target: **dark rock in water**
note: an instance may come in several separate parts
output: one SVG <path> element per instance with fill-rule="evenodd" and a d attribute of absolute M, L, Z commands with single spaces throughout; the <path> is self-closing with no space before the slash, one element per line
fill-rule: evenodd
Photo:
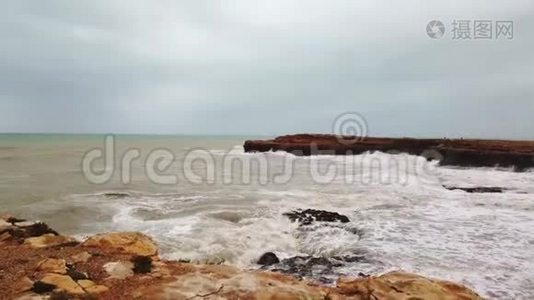
<path fill-rule="evenodd" d="M 13 224 L 16 223 L 23 222 L 27 221 L 25 219 L 21 219 L 13 217 L 9 217 L 6 221 Z"/>
<path fill-rule="evenodd" d="M 307 209 L 305 210 L 301 210 L 293 211 L 288 213 L 284 213 L 284 215 L 289 217 L 289 219 L 293 221 L 298 221 L 302 225 L 311 225 L 314 221 L 319 222 L 336 222 L 347 223 L 350 221 L 348 217 L 335 212 L 330 212 L 322 210 Z"/>
<path fill-rule="evenodd" d="M 270 252 L 266 252 L 261 256 L 257 262 L 257 264 L 265 266 L 267 266 L 279 263 L 280 261 L 279 259 L 274 253 Z"/>
<path fill-rule="evenodd" d="M 56 235 L 60 235 L 56 231 L 52 229 L 46 224 L 41 222 L 37 222 L 30 225 L 12 228 L 6 231 L 14 238 L 19 239 L 24 239 L 30 237 L 35 237 L 50 233 Z"/>
<path fill-rule="evenodd" d="M 312 278 L 324 283 L 332 283 L 339 273 L 335 271 L 335 268 L 341 267 L 347 263 L 361 262 L 367 260 L 362 256 L 337 256 L 329 258 L 324 257 L 302 256 L 297 256 L 284 259 L 281 262 L 270 268 L 272 271 L 290 274 L 302 278 Z"/>
<path fill-rule="evenodd" d="M 443 187 L 449 190 L 461 190 L 470 193 L 501 193 L 506 189 L 499 187 L 461 187 L 445 186 Z"/>
<path fill-rule="evenodd" d="M 137 274 L 143 274 L 150 273 L 152 269 L 152 260 L 150 257 L 146 256 L 134 256 L 131 261 L 132 261 L 134 265 L 133 271 Z"/>
<path fill-rule="evenodd" d="M 127 193 L 115 192 L 108 192 L 103 195 L 109 198 L 116 199 L 120 199 L 129 197 L 131 196 Z"/>

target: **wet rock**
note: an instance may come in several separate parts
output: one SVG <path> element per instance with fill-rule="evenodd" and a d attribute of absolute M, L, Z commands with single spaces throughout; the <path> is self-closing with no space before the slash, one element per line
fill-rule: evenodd
<path fill-rule="evenodd" d="M 14 222 L 14 226 L 6 231 L 15 239 L 22 240 L 31 237 L 37 237 L 49 234 L 54 235 L 58 235 L 58 233 L 50 228 L 47 224 L 40 222 L 28 222 L 24 221 L 20 222 Z M 20 227 L 15 225 L 20 224 Z"/>
<path fill-rule="evenodd" d="M 284 259 L 279 263 L 267 268 L 273 271 L 289 274 L 303 278 L 313 279 L 325 283 L 331 283 L 335 280 L 333 275 L 338 274 L 337 268 L 344 266 L 347 263 L 354 263 L 367 261 L 365 257 L 361 255 L 348 255 L 344 256 L 323 257 L 305 256 L 295 256 L 290 258 Z"/>
<path fill-rule="evenodd" d="M 58 259 L 48 258 L 38 263 L 37 270 L 40 271 L 49 273 L 66 274 L 67 272 L 66 268 L 67 269 L 65 260 L 61 259 Z"/>
<path fill-rule="evenodd" d="M 468 193 L 501 193 L 506 190 L 505 189 L 500 187 L 459 187 L 449 186 L 445 186 L 443 187 L 449 190 L 460 190 L 464 191 Z"/>
<path fill-rule="evenodd" d="M 272 269 L 272 271 L 280 272 L 295 275 L 301 278 L 315 278 L 320 281 L 327 282 L 329 281 L 324 276 L 333 274 L 333 268 L 340 267 L 344 264 L 340 262 L 323 257 L 301 256 L 297 256 L 289 258 L 283 260 Z"/>
<path fill-rule="evenodd" d="M 125 262 L 120 261 L 116 262 L 110 262 L 104 265 L 103 267 L 110 277 L 110 278 L 123 279 L 124 279 L 130 276 L 134 275 L 133 268 L 133 263 L 129 262 Z"/>
<path fill-rule="evenodd" d="M 34 248 L 43 248 L 55 246 L 68 244 L 76 241 L 71 238 L 67 237 L 50 233 L 41 236 L 35 237 L 27 238 L 24 240 L 24 244 L 30 246 Z"/>
<path fill-rule="evenodd" d="M 122 233 L 112 233 L 95 235 L 86 240 L 83 244 L 85 246 L 92 247 L 96 247 L 103 250 L 107 250 L 111 252 L 115 252 L 133 254 L 143 256 L 151 256 L 157 254 L 157 247 L 149 237 L 143 234 L 136 232 L 126 232 Z"/>
<path fill-rule="evenodd" d="M 309 225 L 315 222 L 336 222 L 347 223 L 350 221 L 348 217 L 335 212 L 330 212 L 322 210 L 308 209 L 304 210 L 298 210 L 286 213 L 283 214 L 288 217 L 292 221 L 296 221 L 300 223 L 300 225 Z"/>
<path fill-rule="evenodd" d="M 113 199 L 120 199 L 129 197 L 131 196 L 127 193 L 117 192 L 108 192 L 104 194 L 105 197 Z"/>
<path fill-rule="evenodd" d="M 4 220 L 6 221 L 13 224 L 16 223 L 20 222 L 24 222 L 27 220 L 23 219 L 20 219 L 15 217 L 9 216 Z"/>
<path fill-rule="evenodd" d="M 62 275 L 50 273 L 45 275 L 40 281 L 43 283 L 55 286 L 59 289 L 64 291 L 70 294 L 80 295 L 85 293 L 83 289 L 70 277 L 66 275 Z"/>
<path fill-rule="evenodd" d="M 265 266 L 267 266 L 279 263 L 280 261 L 278 257 L 272 252 L 266 252 L 261 256 L 257 262 L 257 264 Z"/>
<path fill-rule="evenodd" d="M 152 268 L 152 261 L 151 257 L 143 256 L 136 256 L 132 258 L 132 262 L 134 265 L 133 269 L 134 273 L 138 274 L 140 273 L 141 274 L 150 273 Z"/>
<path fill-rule="evenodd" d="M 480 296 L 464 286 L 450 282 L 426 278 L 421 276 L 402 272 L 391 272 L 380 276 L 372 276 L 364 278 L 350 279 L 340 278 L 337 282 L 337 292 L 344 297 L 358 296 L 358 299 L 428 299 L 445 300 L 452 299 L 475 300 L 483 300 Z"/>

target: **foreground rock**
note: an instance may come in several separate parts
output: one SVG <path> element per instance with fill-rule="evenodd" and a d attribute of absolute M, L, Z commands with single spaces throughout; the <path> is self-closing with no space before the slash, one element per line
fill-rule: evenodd
<path fill-rule="evenodd" d="M 249 140 L 244 143 L 244 151 L 249 152 L 285 151 L 298 155 L 313 155 L 322 154 L 349 155 L 360 154 L 368 151 L 399 152 L 424 156 L 430 159 L 440 160 L 440 164 L 471 167 L 514 167 L 518 172 L 534 167 L 534 141 L 481 140 L 465 139 L 425 139 L 403 138 L 377 138 L 367 137 L 363 138 L 315 134 L 298 134 L 281 136 L 271 140 Z"/>
<path fill-rule="evenodd" d="M 336 286 L 327 286 L 275 272 L 256 270 L 244 270 L 224 265 L 203 265 L 161 260 L 157 255 L 157 248 L 150 238 L 139 233 L 116 233 L 96 235 L 81 243 L 67 237 L 45 231 L 42 236 L 35 236 L 35 232 L 27 232 L 24 226 L 20 226 L 1 216 L 0 221 L 0 282 L 0 299 L 361 299 L 481 299 L 477 294 L 465 287 L 450 282 L 435 280 L 411 274 L 394 272 L 375 277 L 338 279 Z M 276 263 L 275 254 L 268 254 L 264 261 L 275 264 L 284 263 L 290 266 L 305 265 L 317 258 L 299 257 Z M 41 237 L 40 243 L 27 241 Z"/>

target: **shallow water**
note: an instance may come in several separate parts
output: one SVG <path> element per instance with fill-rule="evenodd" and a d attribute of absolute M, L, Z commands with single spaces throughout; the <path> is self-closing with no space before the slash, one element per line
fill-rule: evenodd
<path fill-rule="evenodd" d="M 103 147 L 103 136 L 54 136 L 0 135 L 0 209 L 28 218 L 44 220 L 61 232 L 81 236 L 103 231 L 138 230 L 153 236 L 160 246 L 162 254 L 167 258 L 227 263 L 247 268 L 258 268 L 255 262 L 264 252 L 273 251 L 281 258 L 303 255 L 330 257 L 348 255 L 363 255 L 365 261 L 345 264 L 332 270 L 330 276 L 376 273 L 400 269 L 464 283 L 489 298 L 504 299 L 534 299 L 534 176 L 533 172 L 515 173 L 508 170 L 445 168 L 414 156 L 377 153 L 348 157 L 325 156 L 317 157 L 297 157 L 284 153 L 245 154 L 241 147 L 244 137 L 119 136 L 116 140 L 116 156 L 132 148 L 140 149 L 141 158 L 133 162 L 131 184 L 122 184 L 118 160 L 113 179 L 105 184 L 90 184 L 81 171 L 83 155 L 92 148 Z M 349 217 L 352 222 L 331 226 L 314 226 L 302 229 L 281 214 L 300 208 L 312 208 L 338 212 Z M 183 158 L 190 155 L 190 149 L 203 149 L 210 154 L 216 175 L 213 183 L 191 183 L 185 177 Z M 155 148 L 169 150 L 175 155 L 173 165 L 161 173 L 178 175 L 178 183 L 163 185 L 152 182 L 147 176 L 145 158 Z M 241 178 L 242 167 L 224 168 L 224 160 L 267 162 L 267 169 L 251 168 L 250 182 Z M 467 187 L 472 186 L 499 186 L 509 189 L 502 193 L 472 194 L 457 190 L 446 190 L 443 185 Z M 275 181 L 288 165 L 293 172 L 285 180 Z M 337 171 L 331 177 L 321 175 L 329 166 Z M 193 169 L 200 175 L 206 168 L 202 165 L 194 165 Z"/>

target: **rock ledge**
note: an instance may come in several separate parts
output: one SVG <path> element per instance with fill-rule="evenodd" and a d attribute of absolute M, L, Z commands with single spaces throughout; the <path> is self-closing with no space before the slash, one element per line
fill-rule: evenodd
<path fill-rule="evenodd" d="M 429 279 L 418 275 L 400 272 L 392 272 L 378 276 L 358 278 L 340 278 L 335 286 L 325 286 L 309 281 L 278 273 L 258 270 L 242 270 L 228 265 L 203 265 L 161 260 L 157 254 L 157 247 L 150 238 L 140 233 L 120 233 L 100 234 L 89 238 L 83 243 L 44 229 L 39 236 L 32 227 L 25 223 L 17 225 L 10 216 L 2 215 L 0 221 L 0 284 L 0 299 L 277 299 L 444 299 L 483 299 L 466 287 L 451 282 Z"/>

